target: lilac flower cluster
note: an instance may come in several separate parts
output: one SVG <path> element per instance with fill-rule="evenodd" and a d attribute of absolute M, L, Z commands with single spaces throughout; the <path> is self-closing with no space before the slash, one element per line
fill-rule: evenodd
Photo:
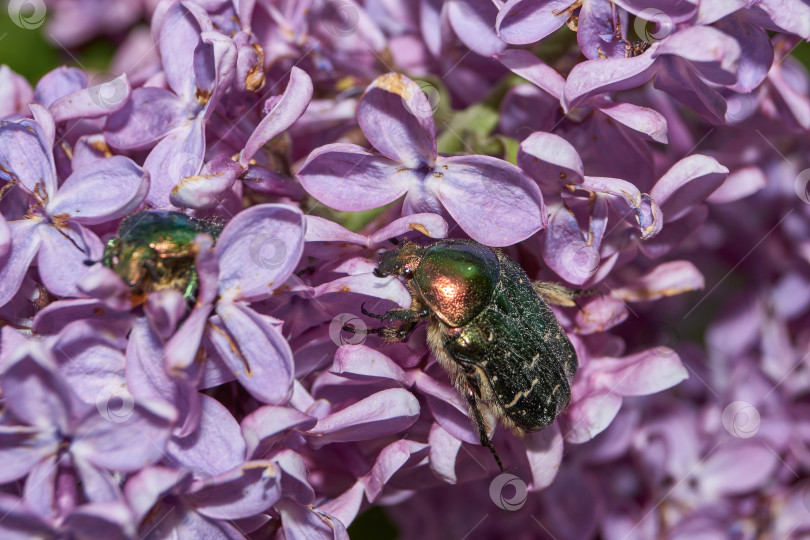
<path fill-rule="evenodd" d="M 54 43 L 72 47 L 98 35 L 124 34 L 107 75 L 59 66 L 32 86 L 7 66 L 0 66 L 0 507 L 0 537 L 348 538 L 347 528 L 370 506 L 384 506 L 404 538 L 780 538 L 810 534 L 810 144 L 810 75 L 791 53 L 810 37 L 810 5 L 801 0 L 508 0 L 119 1 L 37 0 L 30 11 L 10 1 L 7 14 L 20 28 L 43 29 Z M 504 250 L 533 278 L 591 290 L 575 307 L 553 307 L 580 361 L 568 408 L 548 428 L 520 437 L 497 425 L 491 439 L 507 469 L 499 472 L 470 419 L 468 407 L 428 347 L 424 324 L 402 343 L 389 343 L 362 331 L 380 323 L 362 313 L 410 306 L 412 293 L 401 279 L 374 273 L 379 255 L 395 237 L 425 244 L 444 238 L 468 238 Z M 172 282 L 140 291 L 105 263 L 107 241 L 125 234 L 121 222 L 155 210 L 175 210 L 222 229 L 218 235 L 199 233 L 186 252 L 197 280 L 191 298 Z M 131 25 L 148 16 L 150 31 Z"/>

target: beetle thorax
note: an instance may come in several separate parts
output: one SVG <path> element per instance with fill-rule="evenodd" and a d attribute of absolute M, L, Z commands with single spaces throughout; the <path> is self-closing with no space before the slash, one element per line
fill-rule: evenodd
<path fill-rule="evenodd" d="M 413 286 L 424 302 L 445 325 L 457 327 L 467 324 L 479 314 L 490 302 L 499 279 L 499 265 L 496 254 L 489 247 L 458 242 L 445 241 L 436 243 L 427 249 L 414 273 Z"/>

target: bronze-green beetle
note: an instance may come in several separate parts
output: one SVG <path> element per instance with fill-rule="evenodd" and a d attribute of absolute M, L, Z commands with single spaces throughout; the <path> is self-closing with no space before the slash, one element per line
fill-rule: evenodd
<path fill-rule="evenodd" d="M 188 216 L 179 212 L 164 210 L 149 210 L 130 215 L 121 222 L 118 236 L 110 239 L 106 244 L 103 264 L 111 268 L 128 284 L 135 295 L 144 295 L 152 291 L 170 288 L 181 290 L 187 300 L 192 299 L 196 291 L 198 278 L 194 264 L 193 242 L 198 234 L 205 233 L 216 239 L 223 228 L 218 224 Z"/>
<path fill-rule="evenodd" d="M 401 275 L 407 279 L 412 298 L 411 309 L 393 309 L 380 316 L 361 308 L 365 315 L 383 320 L 385 327 L 366 330 L 390 341 L 404 341 L 420 320 L 429 319 L 427 341 L 434 355 L 466 398 L 482 444 L 490 449 L 502 471 L 502 464 L 487 434 L 489 430 L 480 408 L 487 407 L 508 427 L 518 434 L 540 430 L 550 424 L 569 403 L 571 382 L 578 368 L 576 353 L 547 302 L 571 306 L 576 293 L 554 283 L 532 282 L 518 264 L 502 252 L 471 240 L 449 239 L 433 243 L 425 247 L 409 242 L 382 254 L 375 276 Z"/>

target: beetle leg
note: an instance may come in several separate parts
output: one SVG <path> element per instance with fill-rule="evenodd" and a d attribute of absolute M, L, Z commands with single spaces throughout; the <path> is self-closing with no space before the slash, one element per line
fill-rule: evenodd
<path fill-rule="evenodd" d="M 194 292 L 197 287 L 199 283 L 199 277 L 197 273 L 194 265 L 192 265 L 189 280 L 186 286 L 182 297 L 186 300 L 193 300 L 194 296 Z"/>
<path fill-rule="evenodd" d="M 576 297 L 589 295 L 594 293 L 596 289 L 577 289 L 575 290 L 569 289 L 557 283 L 551 282 L 536 281 L 531 284 L 537 294 L 538 294 L 550 304 L 568 307 L 578 306 L 575 300 Z"/>
<path fill-rule="evenodd" d="M 477 428 L 481 444 L 490 450 L 501 472 L 503 472 L 504 468 L 497 452 L 487 434 L 486 425 L 478 403 L 478 398 L 472 387 L 467 387 L 465 394 L 467 399 Z"/>

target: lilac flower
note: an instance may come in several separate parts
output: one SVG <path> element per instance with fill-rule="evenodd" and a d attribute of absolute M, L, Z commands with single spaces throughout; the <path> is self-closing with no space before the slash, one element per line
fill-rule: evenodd
<path fill-rule="evenodd" d="M 382 155 L 375 155 L 359 146 L 339 143 L 326 146 L 311 154 L 298 174 L 305 188 L 322 202 L 340 210 L 364 210 L 378 207 L 391 202 L 404 195 L 403 214 L 424 212 L 447 213 L 473 238 L 487 244 L 498 246 L 508 245 L 527 238 L 545 226 L 547 218 L 541 195 L 536 185 L 512 164 L 486 156 L 466 156 L 444 157 L 436 153 L 435 128 L 426 96 L 414 82 L 404 76 L 392 73 L 382 76 L 369 86 L 358 106 L 357 117 L 364 134 Z M 484 222 L 479 219 L 481 211 L 493 217 L 491 222 Z M 364 196 L 360 199 L 354 190 L 361 190 Z"/>
<path fill-rule="evenodd" d="M 118 489 L 110 473 L 135 471 L 160 459 L 176 414 L 172 407 L 158 402 L 129 402 L 128 410 L 121 416 L 111 415 L 102 401 L 95 407 L 79 400 L 76 391 L 94 390 L 91 384 L 72 389 L 60 375 L 49 347 L 23 336 L 13 329 L 5 328 L 2 333 L 2 380 L 6 402 L 12 416 L 4 422 L 0 450 L 7 465 L 2 479 L 4 483 L 27 476 L 25 502 L 41 516 L 59 517 L 71 512 L 77 503 L 76 480 L 81 480 L 84 497 L 93 502 L 116 501 L 118 496 Z"/>
<path fill-rule="evenodd" d="M 101 241 L 88 227 L 119 218 L 134 210 L 143 200 L 149 185 L 148 175 L 130 159 L 118 156 L 98 160 L 75 172 L 58 186 L 52 151 L 54 140 L 54 125 L 50 114 L 39 105 L 30 105 L 37 121 L 24 119 L 16 123 L 4 122 L 0 126 L 0 138 L 3 142 L 0 152 L 0 178 L 23 191 L 25 207 L 17 211 L 8 223 L 11 234 L 11 248 L 0 262 L 0 305 L 7 303 L 18 290 L 31 263 L 36 255 L 40 277 L 49 291 L 60 296 L 76 296 L 76 283 L 87 270 L 84 260 L 99 260 L 102 253 Z"/>
<path fill-rule="evenodd" d="M 205 152 L 205 121 L 212 113 L 233 78 L 236 59 L 236 49 L 232 41 L 221 34 L 212 31 L 212 24 L 206 13 L 194 4 L 177 2 L 170 5 L 155 20 L 166 82 L 169 89 L 154 87 L 143 87 L 133 91 L 131 99 L 123 109 L 108 118 L 104 133 L 107 140 L 113 147 L 121 149 L 140 149 L 148 147 L 152 149 L 144 164 L 152 179 L 146 202 L 159 208 L 170 207 L 169 197 L 172 189 L 182 179 L 199 173 Z"/>

